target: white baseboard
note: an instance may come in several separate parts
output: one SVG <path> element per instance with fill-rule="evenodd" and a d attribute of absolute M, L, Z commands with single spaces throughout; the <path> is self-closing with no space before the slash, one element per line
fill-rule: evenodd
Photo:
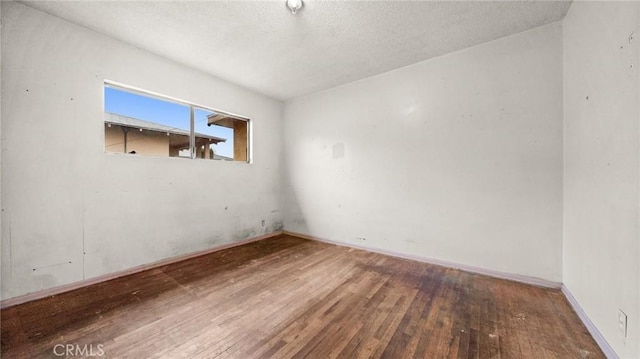
<path fill-rule="evenodd" d="M 278 231 L 272 233 L 246 239 L 214 248 L 170 258 L 120 271 L 107 274 L 89 279 L 60 286 L 0 301 L 0 308 L 6 308 L 31 301 L 51 296 L 125 276 L 189 259 L 226 249 L 254 242 L 284 234 L 321 242 L 402 258 L 466 271 L 542 287 L 560 289 L 574 310 L 608 359 L 619 359 L 618 356 L 584 311 L 566 286 L 560 283 L 532 277 L 497 271 L 419 256 L 411 255 L 335 241 L 295 232 L 287 231 Z"/>
<path fill-rule="evenodd" d="M 561 290 L 574 310 L 585 326 L 600 348 L 608 359 L 618 359 L 618 356 L 588 316 L 581 307 L 576 299 L 565 285 L 562 285 Z"/>
<path fill-rule="evenodd" d="M 608 359 L 619 359 L 618 356 L 581 307 L 575 298 L 564 284 L 537 278 L 491 270 L 424 257 L 371 248 L 330 240 L 309 235 L 284 230 L 284 234 L 321 242 L 378 253 L 391 256 L 423 262 L 485 275 L 489 276 L 547 288 L 560 289 L 567 299 L 572 307 L 600 348 Z"/>
<path fill-rule="evenodd" d="M 142 265 L 127 269 L 72 283 L 55 287 L 0 301 L 0 308 L 2 309 L 51 296 L 114 279 L 170 264 L 182 261 L 211 253 L 277 236 L 283 234 L 283 231 L 278 231 L 267 234 L 245 239 L 239 241 L 226 244 L 221 246 L 170 258 L 147 264 Z"/>
<path fill-rule="evenodd" d="M 465 271 L 513 281 L 541 287 L 559 289 L 562 287 L 562 283 L 555 282 L 543 279 L 521 275 L 503 272 L 472 266 L 425 257 L 372 248 L 335 241 L 295 232 L 285 230 L 284 233 L 290 235 L 302 238 L 358 249 L 390 256 L 422 262 Z"/>

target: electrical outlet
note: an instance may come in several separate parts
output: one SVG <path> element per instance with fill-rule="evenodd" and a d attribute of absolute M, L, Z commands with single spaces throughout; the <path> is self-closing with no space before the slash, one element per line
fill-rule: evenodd
<path fill-rule="evenodd" d="M 261 226 L 264 227 L 265 225 L 265 220 L 263 220 L 265 219 L 261 220 Z"/>
<path fill-rule="evenodd" d="M 625 338 L 627 337 L 627 316 L 622 310 L 618 310 L 618 328 Z"/>

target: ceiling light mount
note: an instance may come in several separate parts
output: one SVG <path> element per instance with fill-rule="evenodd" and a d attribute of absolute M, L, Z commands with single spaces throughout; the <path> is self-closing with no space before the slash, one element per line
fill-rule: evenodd
<path fill-rule="evenodd" d="M 300 10 L 301 9 L 303 5 L 303 1 L 301 0 L 286 0 L 286 4 L 292 13 L 292 14 L 296 14 L 298 10 Z"/>

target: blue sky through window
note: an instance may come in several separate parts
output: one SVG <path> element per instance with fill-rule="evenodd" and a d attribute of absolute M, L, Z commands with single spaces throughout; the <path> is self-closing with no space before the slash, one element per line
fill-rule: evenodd
<path fill-rule="evenodd" d="M 188 131 L 190 130 L 190 111 L 189 106 L 145 96 L 111 87 L 105 86 L 105 111 L 142 120 L 156 123 Z M 212 111 L 195 107 L 194 111 L 195 129 L 196 133 L 206 134 L 224 138 L 228 141 L 211 146 L 217 155 L 229 157 L 233 157 L 233 130 L 231 129 L 215 125 L 207 126 L 207 117 Z"/>

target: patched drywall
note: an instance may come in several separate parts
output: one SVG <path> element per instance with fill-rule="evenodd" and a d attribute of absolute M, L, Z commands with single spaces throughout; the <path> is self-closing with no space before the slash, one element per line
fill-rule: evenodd
<path fill-rule="evenodd" d="M 1 117 L 2 109 L 2 89 L 0 85 L 0 235 L 2 234 L 2 217 L 1 212 L 3 212 L 4 208 L 2 204 L 2 191 L 1 189 L 3 185 L 2 176 L 2 158 L 1 153 L 4 152 L 4 147 L 2 141 L 2 115 Z M 0 84 L 2 83 L 2 46 L 0 46 Z M 1 23 L 2 15 L 2 6 L 0 6 L 0 40 L 2 37 L 2 21 Z M 1 262 L 3 249 L 0 240 L 0 260 Z M 0 270 L 0 288 L 2 288 L 2 276 Z M 1 269 L 1 263 L 0 266 Z"/>
<path fill-rule="evenodd" d="M 326 91 L 288 101 L 285 105 L 285 226 L 286 230 L 347 243 L 561 282 L 562 161 L 562 24 L 557 22 L 548 25 Z"/>
<path fill-rule="evenodd" d="M 281 103 L 127 45 L 102 35 L 17 3 L 2 2 L 2 13 L 2 299 L 9 298 L 85 279 L 279 230 L 282 226 L 281 191 L 282 156 Z M 104 154 L 103 82 L 105 78 L 251 118 L 253 132 L 253 164 L 216 161 Z"/>
<path fill-rule="evenodd" d="M 563 273 L 565 284 L 603 336 L 621 358 L 640 358 L 640 253 L 639 208 L 638 204 L 640 180 L 639 168 L 640 156 L 640 75 L 640 2 L 586 2 L 578 1 L 573 3 L 564 22 L 564 209 Z M 628 333 L 626 339 L 618 327 L 618 309 L 626 312 L 628 320 Z"/>

